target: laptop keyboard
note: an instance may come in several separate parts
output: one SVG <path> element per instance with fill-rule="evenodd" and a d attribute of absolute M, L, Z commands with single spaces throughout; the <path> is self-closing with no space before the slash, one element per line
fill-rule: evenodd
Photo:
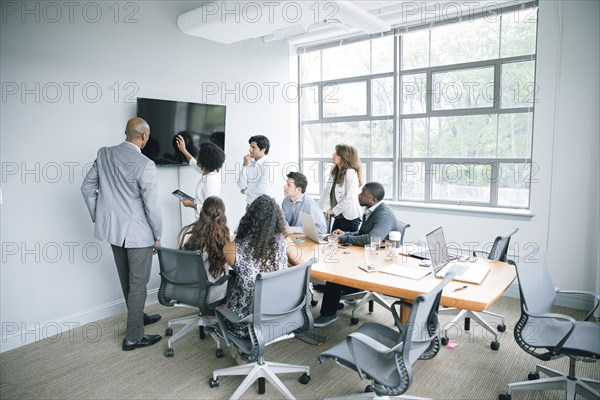
<path fill-rule="evenodd" d="M 447 269 L 446 273 L 453 272 L 455 273 L 455 276 L 459 276 L 463 274 L 469 267 L 469 264 L 458 263 L 454 263 Z"/>

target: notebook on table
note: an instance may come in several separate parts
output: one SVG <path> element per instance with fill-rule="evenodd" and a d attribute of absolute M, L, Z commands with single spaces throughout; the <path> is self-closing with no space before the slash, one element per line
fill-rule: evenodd
<path fill-rule="evenodd" d="M 327 242 L 326 238 L 329 235 L 325 234 L 318 234 L 315 223 L 313 217 L 309 214 L 300 211 L 299 216 L 305 236 L 314 242 L 322 244 Z"/>
<path fill-rule="evenodd" d="M 443 278 L 449 271 L 456 271 L 456 275 L 454 276 L 453 280 L 466 282 L 470 283 L 481 284 L 484 279 L 490 271 L 490 267 L 487 265 L 467 263 L 457 262 L 450 262 L 451 259 L 448 253 L 447 247 L 442 227 L 439 227 L 426 235 L 426 239 L 430 253 L 431 267 L 434 273 L 437 278 Z"/>
<path fill-rule="evenodd" d="M 381 272 L 393 275 L 411 279 L 418 280 L 422 278 L 431 273 L 431 267 L 417 267 L 407 266 L 396 263 L 393 263 L 379 269 L 378 272 Z"/>

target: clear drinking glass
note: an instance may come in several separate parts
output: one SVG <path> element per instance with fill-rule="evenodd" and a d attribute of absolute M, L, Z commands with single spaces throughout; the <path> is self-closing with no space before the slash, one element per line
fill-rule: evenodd
<path fill-rule="evenodd" d="M 367 266 L 371 265 L 372 258 L 374 251 L 371 245 L 369 244 L 365 245 L 364 244 L 364 248 L 365 264 Z"/>
<path fill-rule="evenodd" d="M 327 241 L 329 246 L 335 246 L 337 247 L 338 240 L 340 236 L 332 233 L 327 236 Z"/>
<path fill-rule="evenodd" d="M 396 247 L 396 242 L 391 240 L 386 240 L 385 243 L 385 249 L 386 259 L 389 260 L 393 259 L 395 257 Z"/>
<path fill-rule="evenodd" d="M 371 239 L 371 246 L 373 249 L 373 251 L 378 252 L 380 248 L 381 240 L 381 238 L 380 237 L 372 236 Z"/>

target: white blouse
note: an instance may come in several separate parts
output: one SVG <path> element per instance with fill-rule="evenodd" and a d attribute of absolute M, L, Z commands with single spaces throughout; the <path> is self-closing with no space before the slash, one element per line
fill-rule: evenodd
<path fill-rule="evenodd" d="M 198 217 L 204 201 L 207 198 L 211 196 L 220 196 L 222 181 L 220 171 L 213 171 L 205 174 L 197 164 L 195 158 L 191 158 L 189 161 L 189 165 L 195 168 L 197 172 L 201 174 L 201 178 L 197 182 L 195 194 L 196 212 L 196 218 Z"/>
<path fill-rule="evenodd" d="M 347 169 L 345 175 L 344 184 L 335 184 L 335 193 L 337 204 L 333 209 L 334 215 L 341 215 L 348 220 L 353 220 L 362 216 L 362 209 L 358 201 L 358 195 L 360 191 L 359 181 L 357 172 L 353 169 Z M 322 210 L 326 213 L 331 207 L 330 194 L 333 184 L 333 177 L 329 174 L 325 186 L 318 203 Z"/>

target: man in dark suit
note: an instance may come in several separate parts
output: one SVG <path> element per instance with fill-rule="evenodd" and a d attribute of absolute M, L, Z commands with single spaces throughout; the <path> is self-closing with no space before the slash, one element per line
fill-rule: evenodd
<path fill-rule="evenodd" d="M 397 219 L 390 207 L 382 201 L 385 195 L 384 187 L 379 182 L 369 182 L 363 186 L 362 190 L 358 197 L 360 205 L 366 208 L 362 219 L 362 223 L 358 231 L 349 233 L 337 230 L 332 233 L 339 235 L 339 242 L 346 243 L 358 246 L 363 246 L 371 243 L 371 237 L 387 238 L 390 232 L 398 229 Z M 360 290 L 358 289 L 333 283 L 327 282 L 324 288 L 324 293 L 320 312 L 320 316 L 314 319 L 314 327 L 323 327 L 329 325 L 337 320 L 337 315 L 338 303 L 342 295 L 356 292 Z"/>
<path fill-rule="evenodd" d="M 84 179 L 81 190 L 95 227 L 94 237 L 111 245 L 127 308 L 127 326 L 126 335 L 122 345 L 123 350 L 131 350 L 152 345 L 161 340 L 161 335 L 144 335 L 144 325 L 155 323 L 160 319 L 160 315 L 148 315 L 144 313 L 144 308 L 155 246 L 160 246 L 162 227 L 162 221 L 158 206 L 155 164 L 140 152 L 149 140 L 150 128 L 142 118 L 133 118 L 128 121 L 126 128 L 126 141 L 116 146 L 100 148 L 94 163 Z"/>

